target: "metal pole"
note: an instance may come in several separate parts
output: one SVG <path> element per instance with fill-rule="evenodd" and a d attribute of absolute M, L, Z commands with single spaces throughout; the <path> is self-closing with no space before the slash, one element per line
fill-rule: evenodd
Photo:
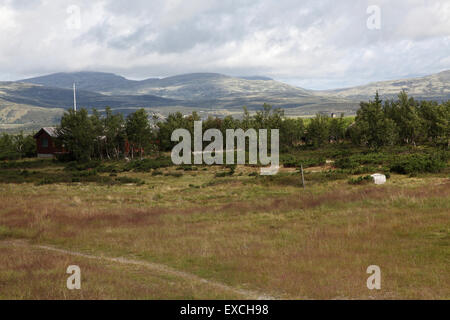
<path fill-rule="evenodd" d="M 74 103 L 74 112 L 78 111 L 77 110 L 76 94 L 76 86 L 74 82 L 73 85 L 73 93 L 74 99 L 73 97 Z"/>

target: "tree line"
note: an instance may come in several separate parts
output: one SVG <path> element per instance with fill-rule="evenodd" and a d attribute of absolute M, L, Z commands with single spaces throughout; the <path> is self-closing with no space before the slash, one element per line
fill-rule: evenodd
<path fill-rule="evenodd" d="M 22 131 L 18 134 L 14 135 L 3 133 L 0 137 L 0 160 L 15 160 L 20 159 L 26 157 L 32 157 L 36 156 L 36 143 L 32 135 L 25 135 Z"/>
<path fill-rule="evenodd" d="M 368 146 L 375 149 L 383 146 L 400 144 L 405 145 L 430 144 L 448 146 L 450 137 L 450 101 L 440 104 L 433 101 L 416 101 L 413 97 L 409 98 L 406 92 L 402 91 L 399 95 L 397 100 L 388 100 L 383 103 L 377 92 L 374 101 L 362 102 L 356 116 L 355 123 L 348 130 L 352 142 L 356 144 Z"/>
<path fill-rule="evenodd" d="M 224 135 L 227 129 L 279 129 L 280 143 L 280 151 L 285 152 L 302 145 L 318 148 L 329 143 L 352 143 L 359 146 L 366 146 L 372 149 L 393 145 L 410 145 L 429 144 L 448 147 L 450 138 L 450 101 L 439 103 L 432 101 L 419 101 L 409 97 L 403 90 L 396 99 L 382 101 L 377 92 L 373 100 L 361 103 L 355 119 L 318 114 L 312 119 L 291 118 L 286 117 L 283 110 L 274 108 L 266 104 L 252 115 L 244 106 L 243 116 L 239 118 L 228 116 L 221 118 L 211 116 L 203 120 L 203 131 L 213 128 L 221 130 Z M 113 113 L 109 107 L 103 114 L 95 110 L 90 115 L 85 108 L 76 112 L 69 110 L 63 116 L 59 127 L 57 143 L 67 151 L 66 156 L 73 160 L 83 161 L 93 159 L 107 159 L 134 158 L 171 150 L 176 143 L 171 141 L 172 131 L 181 128 L 188 129 L 193 137 L 194 121 L 202 120 L 196 111 L 186 116 L 179 112 L 171 114 L 165 119 L 160 119 L 155 116 L 150 118 L 144 109 L 137 110 L 125 117 L 120 113 Z M 0 140 L 0 146 L 23 156 L 31 154 L 32 138 L 21 135 L 15 136 L 3 135 Z"/>

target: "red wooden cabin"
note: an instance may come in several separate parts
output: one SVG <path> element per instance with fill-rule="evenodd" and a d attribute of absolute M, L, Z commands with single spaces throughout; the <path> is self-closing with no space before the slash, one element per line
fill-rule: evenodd
<path fill-rule="evenodd" d="M 56 128 L 52 127 L 44 127 L 37 132 L 34 136 L 36 140 L 37 154 L 39 158 L 53 158 L 57 154 L 65 152 L 63 149 L 56 146 L 55 142 L 57 135 Z"/>

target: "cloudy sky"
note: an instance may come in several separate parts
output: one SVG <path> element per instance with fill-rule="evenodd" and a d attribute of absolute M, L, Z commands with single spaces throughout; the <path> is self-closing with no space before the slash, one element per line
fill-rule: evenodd
<path fill-rule="evenodd" d="M 193 72 L 215 72 L 233 75 L 263 75 L 292 84 L 312 89 L 336 88 L 364 84 L 371 81 L 425 75 L 450 69 L 450 0 L 260 0 L 99 0 L 0 0 L 0 80 L 15 80 L 47 73 L 86 70 L 118 73 L 132 79 L 167 76 Z"/>

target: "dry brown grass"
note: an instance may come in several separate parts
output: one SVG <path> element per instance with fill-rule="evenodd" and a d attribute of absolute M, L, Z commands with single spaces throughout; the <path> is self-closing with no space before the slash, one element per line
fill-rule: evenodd
<path fill-rule="evenodd" d="M 242 295 L 230 293 L 226 290 L 221 290 L 208 284 L 190 280 L 149 269 L 144 266 L 119 264 L 51 252 L 33 247 L 24 243 L 17 245 L 13 242 L 0 242 L 0 252 L 2 259 L 0 263 L 0 299 L 41 299 L 45 300 L 64 299 L 89 299 L 93 300 L 104 299 L 178 299 L 182 298 L 195 299 L 232 299 L 243 298 Z M 67 279 L 70 275 L 65 273 L 68 265 L 79 265 L 81 270 L 81 290 L 68 290 L 66 286 Z"/>
<path fill-rule="evenodd" d="M 0 236 L 6 239 L 25 238 L 32 239 L 34 243 L 50 244 L 102 255 L 123 256 L 160 263 L 236 287 L 246 288 L 284 298 L 307 298 L 330 299 L 337 298 L 384 299 L 389 298 L 445 299 L 450 297 L 450 289 L 443 284 L 450 282 L 448 270 L 450 226 L 449 216 L 450 182 L 444 178 L 407 179 L 396 177 L 384 186 L 350 186 L 343 181 L 311 186 L 304 190 L 290 186 L 260 186 L 239 181 L 192 190 L 186 186 L 209 180 L 212 174 L 200 172 L 195 176 L 186 176 L 180 179 L 168 180 L 167 185 L 148 190 L 123 186 L 119 188 L 82 187 L 69 190 L 74 193 L 69 197 L 53 186 L 37 187 L 24 185 L 20 194 L 14 186 L 3 187 L 0 197 Z M 374 292 L 366 288 L 366 268 L 374 263 L 382 268 L 382 290 Z M 113 291 L 110 296 L 98 294 L 97 298 L 123 297 Z M 152 200 L 155 193 L 161 193 L 163 201 Z M 148 181 L 156 183 L 160 179 L 141 175 Z M 168 297 L 162 283 L 160 297 Z M 8 265 L 2 272 L 15 269 L 13 265 Z M 27 297 L 40 297 L 35 290 Z"/>

